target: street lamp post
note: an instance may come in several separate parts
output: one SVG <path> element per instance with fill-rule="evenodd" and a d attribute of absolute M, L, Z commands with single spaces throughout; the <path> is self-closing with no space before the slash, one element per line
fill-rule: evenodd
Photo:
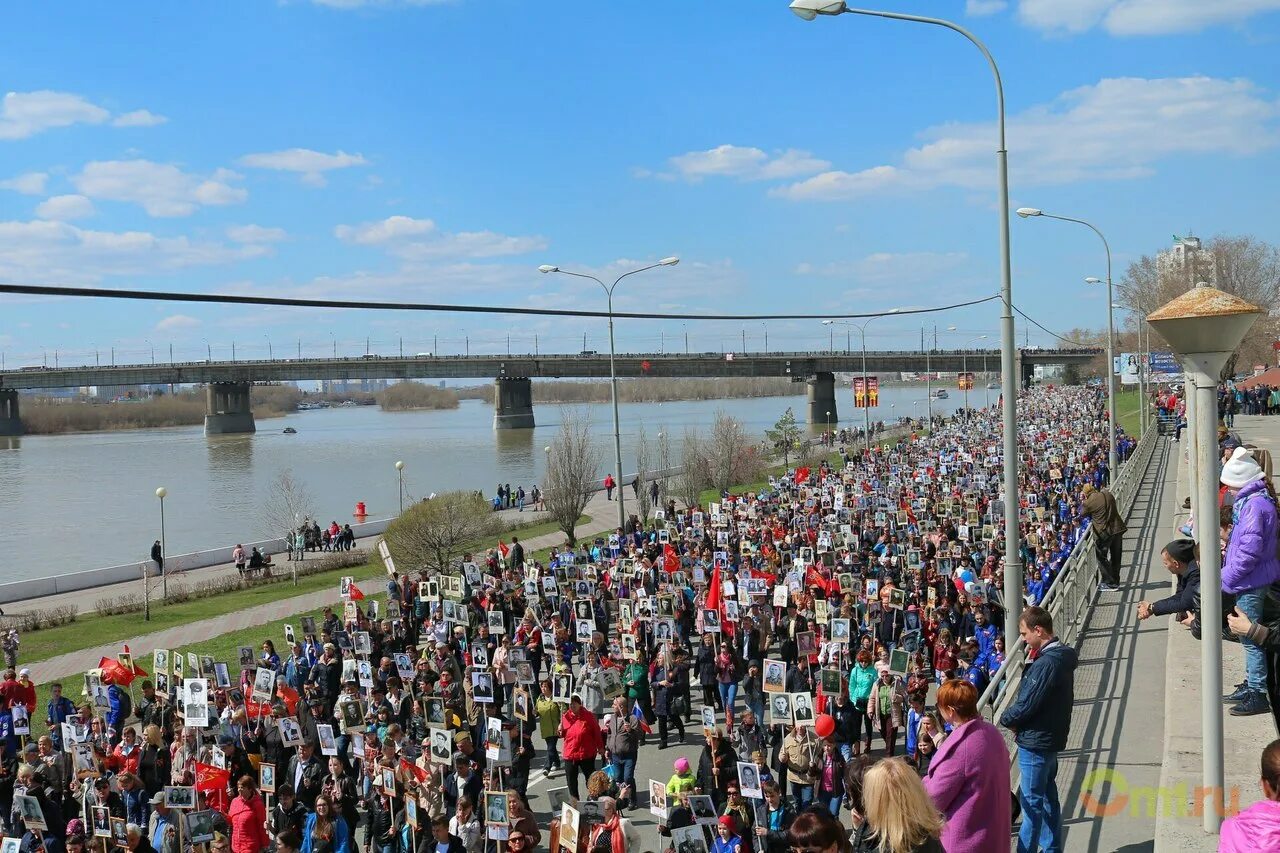
<path fill-rule="evenodd" d="M 1218 525 L 1205 508 L 1217 506 L 1219 478 L 1216 389 L 1221 369 L 1263 311 L 1243 300 L 1202 283 L 1146 316 L 1149 322 L 1179 355 L 1188 379 L 1194 380 L 1197 399 L 1194 424 L 1198 469 L 1194 487 L 1202 514 L 1196 516 L 1195 534 L 1200 543 L 1201 601 L 1201 703 L 1203 739 L 1202 790 L 1211 792 L 1214 801 L 1203 809 L 1203 828 L 1208 834 L 1219 831 L 1224 808 L 1223 715 L 1220 699 L 1222 692 L 1222 648 L 1221 557 Z"/>
<path fill-rule="evenodd" d="M 1114 336 L 1112 266 L 1109 244 L 1102 232 L 1095 226 L 1085 220 L 1047 213 L 1037 208 L 1023 207 L 1016 211 L 1021 218 L 1042 217 L 1083 225 L 1093 231 L 1103 243 L 1106 257 L 1107 317 L 1108 330 L 1106 351 L 1108 411 L 1108 436 L 1109 444 L 1108 463 L 1109 467 L 1108 478 L 1113 483 L 1118 473 L 1116 438 L 1117 420 L 1114 357 Z M 1090 283 L 1098 283 L 1099 279 L 1092 277 L 1085 279 Z"/>
<path fill-rule="evenodd" d="M 833 445 L 831 438 L 831 412 L 827 410 L 826 414 L 827 424 L 827 441 L 829 446 Z"/>
<path fill-rule="evenodd" d="M 592 280 L 599 284 L 606 293 L 609 333 L 611 390 L 614 426 L 615 463 L 616 469 L 615 479 L 618 492 L 618 506 L 619 528 L 625 530 L 626 520 L 624 503 L 623 474 L 620 440 L 620 425 L 617 375 L 615 365 L 615 351 L 614 320 L 612 308 L 612 298 L 614 290 L 623 279 L 629 276 L 661 266 L 673 266 L 679 263 L 679 257 L 671 256 L 649 265 L 626 272 L 616 278 L 612 285 L 605 285 L 604 282 L 592 275 L 563 270 L 554 265 L 541 265 L 538 269 L 542 274 L 557 273 Z"/>
<path fill-rule="evenodd" d="M 1001 353 L 1003 397 L 1005 534 L 1005 580 L 1004 589 L 1005 633 L 1009 638 L 1017 635 L 1022 602 L 1023 579 L 1019 544 L 1018 499 L 1019 475 L 1017 429 L 1017 378 L 1015 374 L 1015 335 L 1012 298 L 1008 176 L 1003 86 L 998 66 L 987 47 L 969 31 L 957 24 L 943 19 L 892 12 L 851 8 L 842 0 L 791 0 L 790 9 L 804 20 L 812 20 L 818 15 L 837 15 L 846 13 L 939 26 L 954 31 L 971 42 L 985 58 L 993 75 L 997 102 L 998 147 L 996 152 L 999 214 L 999 238 L 1001 269 Z"/>
<path fill-rule="evenodd" d="M 399 494 L 399 511 L 402 516 L 404 510 L 404 495 L 403 472 L 405 463 L 401 460 L 397 460 L 395 464 L 398 476 Z"/>
<path fill-rule="evenodd" d="M 160 507 L 161 543 L 161 560 L 162 596 L 167 603 L 167 558 L 165 524 L 164 499 L 167 495 L 167 489 L 162 486 L 155 489 L 155 494 L 159 500 Z"/>
<path fill-rule="evenodd" d="M 896 314 L 900 309 L 896 307 L 888 310 L 884 315 L 869 318 L 860 324 L 833 320 L 823 320 L 822 323 L 831 327 L 835 325 L 844 325 L 847 330 L 847 340 L 846 355 L 850 351 L 849 340 L 851 336 L 851 329 L 857 329 L 860 334 L 862 357 L 861 373 L 864 392 L 864 441 L 866 452 L 870 452 L 871 444 L 869 410 L 870 404 L 866 356 L 865 329 L 870 322 L 880 316 Z"/>

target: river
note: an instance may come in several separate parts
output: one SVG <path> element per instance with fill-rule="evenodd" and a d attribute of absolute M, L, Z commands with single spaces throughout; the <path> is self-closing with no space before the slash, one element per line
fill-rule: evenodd
<path fill-rule="evenodd" d="M 160 536 L 160 509 L 155 489 L 164 485 L 167 553 L 177 554 L 270 537 L 261 520 L 261 510 L 279 473 L 287 468 L 305 485 L 321 523 L 351 521 L 355 503 L 364 500 L 370 518 L 387 517 L 398 510 L 397 460 L 403 460 L 406 501 L 454 488 L 480 489 L 491 498 L 499 481 L 527 487 L 542 480 L 546 447 L 559 431 L 560 405 L 535 404 L 535 430 L 493 431 L 491 406 L 471 399 L 454 411 L 385 412 L 374 406 L 319 410 L 259 421 L 257 435 L 205 437 L 201 426 L 0 439 L 0 552 L 7 555 L 9 581 L 47 576 L 146 559 L 152 542 Z M 803 420 L 806 400 L 801 396 L 621 405 L 624 469 L 634 471 L 637 432 L 642 423 L 652 446 L 650 467 L 658 468 L 657 434 L 670 434 L 672 463 L 677 465 L 684 430 L 708 428 L 719 409 L 741 420 L 750 436 L 762 437 L 789 405 Z M 924 387 L 883 387 L 872 420 L 922 415 L 926 409 Z M 586 412 L 599 449 L 601 476 L 612 467 L 612 412 L 606 403 L 578 407 Z M 845 389 L 840 398 L 842 425 L 857 426 L 863 421 Z M 963 403 L 963 394 L 952 387 L 949 399 L 934 402 L 934 413 L 949 413 Z M 974 406 L 999 395 L 980 388 L 970 394 Z"/>

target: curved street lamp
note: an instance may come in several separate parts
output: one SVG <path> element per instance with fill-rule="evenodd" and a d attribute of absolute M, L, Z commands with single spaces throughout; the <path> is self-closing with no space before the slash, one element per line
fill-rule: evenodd
<path fill-rule="evenodd" d="M 592 280 L 599 284 L 606 293 L 609 330 L 611 391 L 613 412 L 616 476 L 616 483 L 618 491 L 618 503 L 619 529 L 626 529 L 626 520 L 624 504 L 623 475 L 620 441 L 620 426 L 617 377 L 615 363 L 614 321 L 612 307 L 612 298 L 614 290 L 623 279 L 632 275 L 662 266 L 673 266 L 679 263 L 679 257 L 671 256 L 652 264 L 629 271 L 617 277 L 611 285 L 605 285 L 603 281 L 593 275 L 568 271 L 554 265 L 545 264 L 538 267 L 538 271 L 544 274 L 557 273 Z"/>

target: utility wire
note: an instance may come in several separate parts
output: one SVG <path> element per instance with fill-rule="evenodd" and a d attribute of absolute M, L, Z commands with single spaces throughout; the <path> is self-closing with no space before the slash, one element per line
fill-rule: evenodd
<path fill-rule="evenodd" d="M 0 284 L 0 293 L 66 297 L 123 299 L 134 300 L 315 308 L 329 308 L 382 311 L 418 311 L 448 313 L 503 314 L 606 318 L 612 315 L 603 311 L 404 302 L 362 302 L 350 300 L 316 299 L 135 290 L 117 290 L 104 288 L 9 284 Z M 987 297 L 943 306 L 865 313 L 821 314 L 680 314 L 637 312 L 613 312 L 612 317 L 629 319 L 730 321 L 851 319 L 936 313 L 977 305 L 998 299 L 998 294 Z"/>
<path fill-rule="evenodd" d="M 1051 331 L 1029 316 L 1019 308 L 1011 303 L 1013 310 L 1029 322 L 1045 333 L 1059 340 L 1076 347 L 1083 348 L 1090 348 L 1090 344 L 1068 338 Z"/>

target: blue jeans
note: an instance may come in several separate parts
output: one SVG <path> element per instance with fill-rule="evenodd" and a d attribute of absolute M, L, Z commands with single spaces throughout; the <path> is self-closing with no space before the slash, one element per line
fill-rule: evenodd
<path fill-rule="evenodd" d="M 1266 691 L 1267 664 L 1266 655 L 1260 647 L 1242 637 L 1240 641 L 1244 649 L 1246 680 L 1250 689 L 1262 692 Z M 1260 621 L 1267 587 L 1261 587 L 1239 594 L 1237 598 L 1237 606 L 1248 618 L 1250 622 L 1256 623 Z"/>
<path fill-rule="evenodd" d="M 823 809 L 829 812 L 833 818 L 839 819 L 843 799 L 842 794 L 830 792 L 819 792 L 818 795 L 819 802 Z"/>
<path fill-rule="evenodd" d="M 850 761 L 854 758 L 853 751 L 853 744 L 849 743 L 839 744 L 839 750 L 841 755 L 846 762 Z"/>
<path fill-rule="evenodd" d="M 726 683 L 718 682 L 718 687 L 719 693 L 723 707 L 726 713 L 731 713 L 734 706 L 738 688 L 738 684 L 735 682 Z"/>
<path fill-rule="evenodd" d="M 755 715 L 757 724 L 763 726 L 765 722 L 765 707 L 763 703 L 758 703 L 754 704 L 748 703 L 748 707 L 753 713 Z"/>
<path fill-rule="evenodd" d="M 636 786 L 635 777 L 636 756 L 614 756 L 611 762 L 616 770 L 617 775 L 616 782 L 620 785 L 629 785 L 632 789 L 631 797 L 634 802 Z"/>
<path fill-rule="evenodd" d="M 1053 751 L 1041 751 L 1019 748 L 1018 759 L 1020 774 L 1019 799 L 1022 811 L 1022 820 L 1017 849 L 1018 853 L 1036 853 L 1039 848 L 1049 853 L 1061 853 L 1062 847 L 1060 806 L 1056 784 L 1057 753 Z"/>
<path fill-rule="evenodd" d="M 812 803 L 814 794 L 814 786 L 799 784 L 792 782 L 791 785 L 792 794 L 797 812 L 802 811 Z"/>

